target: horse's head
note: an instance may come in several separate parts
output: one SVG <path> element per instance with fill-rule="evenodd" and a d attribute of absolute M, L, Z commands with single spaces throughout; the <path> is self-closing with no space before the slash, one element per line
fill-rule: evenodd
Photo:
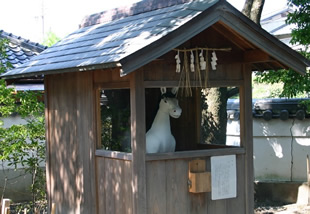
<path fill-rule="evenodd" d="M 170 116 L 174 118 L 178 118 L 181 116 L 182 110 L 179 105 L 178 102 L 177 97 L 176 99 L 177 88 L 173 88 L 170 93 L 166 91 L 166 88 L 161 88 L 162 96 L 160 104 L 160 109 L 164 111 L 169 113 Z"/>

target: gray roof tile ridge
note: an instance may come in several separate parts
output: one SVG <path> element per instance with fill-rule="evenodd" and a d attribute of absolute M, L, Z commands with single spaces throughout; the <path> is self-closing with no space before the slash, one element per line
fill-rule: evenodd
<path fill-rule="evenodd" d="M 0 38 L 5 38 L 9 40 L 11 42 L 15 44 L 19 45 L 24 48 L 27 49 L 31 50 L 31 51 L 39 53 L 47 49 L 47 46 L 42 45 L 38 43 L 33 42 L 28 39 L 22 38 L 21 36 L 17 36 L 11 33 L 5 32 L 5 31 L 0 29 Z"/>
<path fill-rule="evenodd" d="M 80 25 L 80 28 L 88 27 L 94 25 L 99 24 L 104 22 L 108 22 L 112 21 L 131 16 L 137 15 L 148 12 L 173 6 L 177 5 L 191 2 L 196 0 L 144 0 L 133 4 L 121 7 L 115 8 L 110 10 L 104 11 L 86 16 L 82 21 Z"/>

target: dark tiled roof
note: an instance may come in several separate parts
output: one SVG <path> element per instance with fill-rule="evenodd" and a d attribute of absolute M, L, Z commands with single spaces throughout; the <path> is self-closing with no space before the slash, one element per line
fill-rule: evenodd
<path fill-rule="evenodd" d="M 192 1 L 192 0 L 151 0 L 147 1 L 142 1 L 135 3 L 134 4 L 105 11 L 87 16 L 83 19 L 81 25 L 80 23 L 80 28 L 82 28 L 97 24 L 101 24 L 100 23 L 113 21 L 118 19 L 136 15 L 168 7 L 175 5 L 182 4 Z"/>
<path fill-rule="evenodd" d="M 188 3 L 175 5 L 130 16 L 103 23 L 82 28 L 69 35 L 58 43 L 44 51 L 40 55 L 33 58 L 30 63 L 27 63 L 22 66 L 5 74 L 8 75 L 16 75 L 23 76 L 36 75 L 37 72 L 46 74 L 47 73 L 61 72 L 95 69 L 123 66 L 121 61 L 128 56 L 160 39 L 189 21 L 200 13 L 218 2 L 218 0 L 205 0 L 203 1 L 193 1 Z"/>
<path fill-rule="evenodd" d="M 48 47 L 30 41 L 23 38 L 19 36 L 16 36 L 11 33 L 8 33 L 2 30 L 0 30 L 0 38 L 8 39 L 9 43 L 8 42 L 8 46 L 6 49 L 6 53 L 8 57 L 5 59 L 1 59 L 3 63 L 4 62 L 9 61 L 13 67 L 14 68 L 16 68 L 22 64 L 23 64 L 29 61 L 32 57 L 37 55 L 47 48 Z"/>
<path fill-rule="evenodd" d="M 259 48 L 284 65 L 302 73 L 305 72 L 305 66 L 309 66 L 310 62 L 300 55 L 269 34 L 246 17 L 224 0 L 194 0 L 186 3 L 170 5 L 171 4 L 164 5 L 159 9 L 150 8 L 149 10 L 140 11 L 133 8 L 128 9 L 129 12 L 122 16 L 121 13 L 117 14 L 108 15 L 108 21 L 104 20 L 100 15 L 98 19 L 94 17 L 85 22 L 84 26 L 88 26 L 74 32 L 53 46 L 44 51 L 39 55 L 32 58 L 30 62 L 24 64 L 18 68 L 10 71 L 3 75 L 6 78 L 14 78 L 27 77 L 42 74 L 49 74 L 100 69 L 118 67 L 122 69 L 121 75 L 125 75 L 135 70 L 175 48 L 214 24 L 220 22 L 228 28 L 236 33 L 254 46 Z M 145 0 L 145 2 L 154 2 L 159 1 L 166 2 L 163 0 Z M 271 67 L 275 67 L 279 65 L 277 61 Z M 168 0 L 177 2 L 180 0 Z"/>

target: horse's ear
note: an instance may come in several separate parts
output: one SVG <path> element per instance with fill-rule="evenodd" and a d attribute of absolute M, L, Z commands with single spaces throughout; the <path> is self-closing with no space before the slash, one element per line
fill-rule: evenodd
<path fill-rule="evenodd" d="M 178 87 L 175 87 L 171 89 L 172 94 L 176 95 L 178 91 Z"/>
<path fill-rule="evenodd" d="M 166 92 L 166 87 L 161 87 L 160 90 L 161 90 L 161 94 L 165 94 Z"/>

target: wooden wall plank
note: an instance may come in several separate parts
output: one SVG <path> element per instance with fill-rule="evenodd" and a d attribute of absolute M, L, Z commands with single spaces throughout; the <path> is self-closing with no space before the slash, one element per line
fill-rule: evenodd
<path fill-rule="evenodd" d="M 166 170 L 165 161 L 155 161 L 153 162 L 148 162 L 147 167 L 147 179 L 146 183 L 147 187 L 147 213 L 150 214 L 166 214 L 166 209 L 168 201 L 167 202 L 166 195 Z"/>
<path fill-rule="evenodd" d="M 213 200 L 209 199 L 207 203 L 208 203 L 207 208 L 207 213 L 210 214 L 214 213 L 219 214 L 226 214 L 235 213 L 235 208 L 234 211 L 230 210 L 231 211 L 227 212 L 226 205 L 226 201 L 227 201 L 226 199 L 218 200 Z M 236 212 L 236 213 L 240 214 L 237 212 Z M 237 207 L 236 210 L 238 209 Z M 229 200 L 231 200 L 230 198 Z"/>
<path fill-rule="evenodd" d="M 184 159 L 179 159 L 181 160 L 170 160 L 166 161 L 166 180 L 167 208 L 167 213 L 180 213 L 178 214 L 186 213 L 190 213 L 190 206 L 189 201 L 190 195 L 188 191 L 188 161 Z"/>
<path fill-rule="evenodd" d="M 119 68 L 115 68 L 113 69 L 106 69 L 98 70 L 94 71 L 94 82 L 95 86 L 97 84 L 111 83 L 124 82 L 129 82 L 129 78 L 128 76 L 120 77 L 120 70 Z"/>
<path fill-rule="evenodd" d="M 133 209 L 133 214 L 145 214 L 147 209 L 146 192 L 146 169 L 145 156 L 146 152 L 145 131 L 146 131 L 145 124 L 145 91 L 143 81 L 143 72 L 139 71 L 130 74 L 130 88 L 131 110 L 131 137 L 132 159 L 132 173 Z"/>
<path fill-rule="evenodd" d="M 72 181 L 76 178 L 77 171 L 79 168 L 76 163 L 77 157 L 77 148 L 74 146 L 75 142 L 74 136 L 76 136 L 76 114 L 76 102 L 74 90 L 75 87 L 76 75 L 73 74 L 69 79 L 65 75 L 61 75 L 59 82 L 56 75 L 52 77 L 51 82 L 54 86 L 50 94 L 50 102 L 54 102 L 51 107 L 52 115 L 51 119 L 53 124 L 52 126 L 55 136 L 54 141 L 50 141 L 51 157 L 51 175 L 53 182 L 53 190 L 52 200 L 56 205 L 56 213 L 64 213 L 72 211 L 76 212 L 80 212 L 79 198 L 76 198 L 77 192 L 81 187 L 75 185 Z"/>
<path fill-rule="evenodd" d="M 170 52 L 161 57 L 162 59 L 151 62 L 146 65 L 141 69 L 144 73 L 144 79 L 146 82 L 146 87 L 153 87 L 156 85 L 169 87 L 170 86 L 180 86 L 179 82 L 181 73 L 176 73 L 176 66 L 174 57 L 176 52 L 171 51 Z M 201 74 L 202 82 L 204 82 L 205 78 L 209 78 L 210 87 L 218 86 L 234 86 L 231 84 L 238 84 L 243 80 L 242 69 L 242 65 L 239 63 L 234 63 L 233 61 L 227 62 L 221 56 L 224 54 L 226 58 L 232 58 L 235 53 L 227 52 L 218 52 L 217 55 L 219 55 L 219 60 L 216 71 L 209 68 L 208 77 L 206 77 L 204 70 Z M 198 82 L 196 76 L 195 78 L 195 73 L 190 73 L 191 85 L 194 87 L 198 87 L 201 85 L 196 83 Z M 181 59 L 181 60 L 183 64 L 183 59 Z"/>
<path fill-rule="evenodd" d="M 94 128 L 93 119 L 89 120 L 89 118 L 94 118 L 92 74 L 88 73 L 74 73 L 51 75 L 46 76 L 49 82 L 49 101 L 48 108 L 49 120 L 48 124 L 49 146 L 50 173 L 49 177 L 50 181 L 50 188 L 51 202 L 56 204 L 56 212 L 61 213 L 71 213 L 69 212 L 82 213 L 86 212 L 96 213 L 95 169 L 94 140 Z"/>
<path fill-rule="evenodd" d="M 125 161 L 124 164 L 124 175 L 122 183 L 122 188 L 123 193 L 122 198 L 123 196 L 125 200 L 124 203 L 124 207 L 125 211 L 124 213 L 128 214 L 132 214 L 133 212 L 133 207 L 132 209 L 133 204 L 132 195 L 132 162 L 130 161 Z"/>
<path fill-rule="evenodd" d="M 244 171 L 244 162 L 245 158 L 244 154 L 237 155 L 237 197 L 228 199 L 216 200 L 211 200 L 211 193 L 190 193 L 188 190 L 188 166 L 189 162 L 192 158 L 169 160 L 147 161 L 147 187 L 148 213 L 167 213 L 190 214 L 225 214 L 238 213 L 242 214 L 246 213 L 244 209 L 246 205 L 245 194 L 245 188 L 244 184 L 245 180 Z M 200 157 L 200 159 L 206 160 L 206 171 L 211 171 L 210 161 L 210 157 Z"/>
<path fill-rule="evenodd" d="M 195 95 L 194 97 L 195 91 L 193 88 L 192 93 L 193 91 L 193 96 L 191 97 L 182 97 L 182 95 L 181 94 L 179 100 L 179 104 L 182 109 L 182 113 L 180 117 L 176 119 L 172 118 L 171 119 L 170 121 L 171 125 L 171 132 L 174 137 L 175 137 L 176 143 L 176 151 L 185 151 L 192 150 L 196 149 L 198 142 L 199 139 L 195 138 L 197 137 L 196 132 L 196 123 L 197 117 L 195 104 L 194 106 L 193 103 L 196 103 L 196 97 Z M 185 92 L 180 89 L 178 93 L 180 94 Z"/>
<path fill-rule="evenodd" d="M 114 175 L 113 171 L 114 165 L 114 160 L 110 159 L 106 158 L 108 159 L 105 159 L 104 167 L 105 169 L 105 208 L 105 214 L 111 213 L 115 213 L 115 198 L 113 193 L 115 181 L 114 183 Z"/>
<path fill-rule="evenodd" d="M 96 103 L 97 97 L 95 97 L 95 92 L 92 87 L 93 79 L 92 73 L 86 72 L 78 73 L 77 80 L 77 96 L 78 96 L 76 109 L 77 108 L 77 134 L 76 138 L 78 154 L 78 158 L 77 165 L 82 168 L 80 170 L 81 174 L 80 175 L 81 177 L 79 181 L 81 186 L 81 190 L 83 193 L 83 198 L 81 201 L 81 213 L 88 212 L 92 213 L 96 213 L 96 201 L 94 197 L 96 194 L 95 171 L 95 158 L 96 142 L 97 140 L 95 136 L 97 124 L 96 123 L 96 109 L 95 105 Z"/>
<path fill-rule="evenodd" d="M 125 208 L 124 203 L 126 199 L 125 197 L 124 199 L 125 194 L 124 194 L 122 186 L 122 182 L 125 180 L 124 177 L 124 161 L 122 160 L 113 160 L 113 170 L 114 178 L 112 183 L 113 185 L 113 193 L 115 204 L 115 212 L 113 213 L 120 213 L 118 214 L 125 213 Z"/>
<path fill-rule="evenodd" d="M 107 214 L 112 213 L 121 214 L 125 213 L 128 214 L 132 214 L 132 199 L 131 176 L 132 171 L 131 166 L 131 161 L 115 159 L 100 157 L 96 156 L 97 184 L 97 203 L 98 209 L 97 213 L 103 214 Z"/>
<path fill-rule="evenodd" d="M 96 157 L 96 170 L 97 192 L 97 214 L 100 214 L 105 213 L 105 204 L 106 199 L 105 180 L 105 158 L 100 157 Z"/>

